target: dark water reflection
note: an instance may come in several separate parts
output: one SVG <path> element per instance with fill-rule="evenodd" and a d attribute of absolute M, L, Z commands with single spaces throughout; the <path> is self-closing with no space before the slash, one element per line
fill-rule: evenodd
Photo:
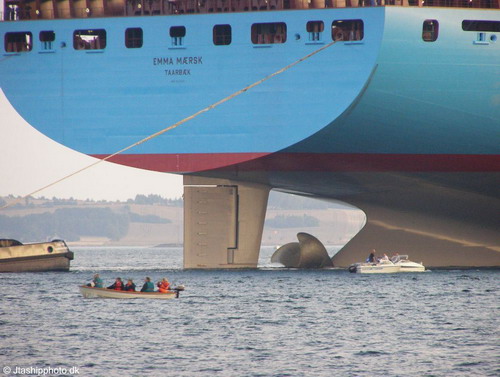
<path fill-rule="evenodd" d="M 421 274 L 357 275 L 338 270 L 286 271 L 266 264 L 273 250 L 264 250 L 259 270 L 229 271 L 204 271 L 182 270 L 181 250 L 176 249 L 148 249 L 118 248 L 114 249 L 77 249 L 70 273 L 0 274 L 0 367 L 78 367 L 80 376 L 404 376 L 500 376 L 499 271 L 435 271 Z M 185 284 L 187 289 L 179 300 L 162 301 L 82 299 L 77 284 L 89 281 L 95 271 L 110 285 L 115 277 L 134 278 L 139 284 L 146 275 L 156 280 L 166 275 L 174 283 Z"/>

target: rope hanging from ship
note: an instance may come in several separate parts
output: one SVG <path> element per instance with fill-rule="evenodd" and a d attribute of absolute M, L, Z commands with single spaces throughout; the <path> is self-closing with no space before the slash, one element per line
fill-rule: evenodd
<path fill-rule="evenodd" d="M 114 157 L 161 135 L 176 128 L 181 125 L 195 118 L 204 113 L 209 111 L 226 102 L 244 93 L 270 79 L 284 72 L 306 60 L 335 44 L 338 41 L 333 41 L 314 51 L 294 62 L 263 78 L 243 88 L 220 100 L 206 107 L 176 123 L 165 128 L 138 141 L 124 148 L 93 163 L 75 171 L 59 179 L 17 199 L 0 207 L 0 211 L 16 204 L 31 196 L 35 195 L 72 177 L 78 174 Z"/>

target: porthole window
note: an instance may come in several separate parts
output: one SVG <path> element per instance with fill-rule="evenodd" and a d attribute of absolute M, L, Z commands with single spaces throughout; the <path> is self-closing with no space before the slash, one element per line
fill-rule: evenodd
<path fill-rule="evenodd" d="M 227 45 L 231 44 L 232 40 L 232 32 L 231 25 L 215 25 L 213 29 L 213 41 L 214 45 Z"/>
<path fill-rule="evenodd" d="M 462 29 L 465 31 L 469 31 L 490 32 L 500 32 L 500 21 L 496 21 L 474 20 L 463 20 L 462 25 Z"/>
<path fill-rule="evenodd" d="M 31 32 L 7 32 L 4 37 L 4 48 L 6 52 L 28 52 L 32 50 L 33 46 L 33 40 Z"/>
<path fill-rule="evenodd" d="M 332 24 L 332 39 L 335 41 L 358 41 L 363 40 L 364 36 L 364 24 L 362 20 L 358 19 L 352 20 L 335 20 Z"/>
<path fill-rule="evenodd" d="M 433 42 L 437 40 L 439 32 L 439 24 L 437 20 L 425 20 L 423 24 L 422 35 L 422 37 L 423 41 L 428 42 Z"/>
<path fill-rule="evenodd" d="M 183 46 L 184 44 L 184 39 L 186 35 L 186 28 L 183 26 L 174 26 L 170 28 L 170 34 L 172 46 Z"/>
<path fill-rule="evenodd" d="M 309 39 L 309 41 L 319 41 L 322 39 L 322 35 L 324 30 L 324 25 L 323 21 L 308 21 L 306 25 L 306 29 L 308 33 Z"/>
<path fill-rule="evenodd" d="M 143 30 L 140 28 L 129 28 L 125 30 L 125 44 L 127 48 L 141 48 L 143 44 Z"/>
<path fill-rule="evenodd" d="M 275 23 L 257 23 L 252 25 L 251 30 L 251 39 L 253 44 L 274 44 L 285 43 L 287 38 L 287 27 L 285 23 L 281 22 Z"/>
<path fill-rule="evenodd" d="M 90 30 L 75 30 L 73 34 L 73 45 L 74 49 L 79 50 L 100 50 L 106 48 L 106 30 L 102 29 L 94 29 Z"/>
<path fill-rule="evenodd" d="M 55 40 L 55 32 L 53 31 L 41 31 L 39 35 L 39 39 L 41 43 L 41 48 L 44 50 L 52 50 L 53 48 L 53 43 Z"/>

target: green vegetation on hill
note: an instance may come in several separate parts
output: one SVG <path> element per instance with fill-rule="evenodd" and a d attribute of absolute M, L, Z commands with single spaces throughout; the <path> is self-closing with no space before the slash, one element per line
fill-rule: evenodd
<path fill-rule="evenodd" d="M 143 195 L 136 195 L 135 199 L 130 199 L 126 202 L 128 203 L 148 205 L 156 205 L 154 204 L 163 205 L 177 207 L 183 207 L 183 202 L 181 198 L 171 199 L 164 198 L 159 195 L 151 194 L 147 196 Z"/>
<path fill-rule="evenodd" d="M 155 205 L 158 205 L 174 207 L 183 207 L 183 200 L 179 198 L 172 199 L 164 198 L 158 195 L 151 194 L 147 196 L 143 195 L 136 195 L 135 199 L 129 199 L 125 202 L 117 202 L 102 200 L 97 201 L 88 199 L 84 201 L 80 201 L 73 198 L 65 199 L 60 199 L 55 197 L 48 199 L 44 197 L 38 198 L 28 197 L 23 199 L 22 202 L 16 204 L 9 207 L 10 209 L 31 208 L 35 208 L 39 206 L 49 208 L 64 206 L 76 206 L 84 203 L 89 205 L 94 204 L 104 205 L 119 204 Z M 11 195 L 5 198 L 0 198 L 0 207 L 11 201 L 13 201 L 18 198 Z M 35 201 L 42 202 L 35 204 Z"/>
<path fill-rule="evenodd" d="M 81 236 L 106 237 L 115 241 L 125 236 L 129 229 L 130 222 L 153 223 L 170 223 L 170 220 L 153 215 L 141 215 L 131 212 L 126 205 L 118 212 L 108 207 L 100 207 L 80 208 L 76 207 L 66 208 L 59 208 L 52 212 L 47 212 L 39 214 L 31 214 L 23 216 L 8 216 L 0 215 L 0 238 L 13 238 L 22 242 L 41 241 L 47 240 L 47 237 L 54 238 L 61 238 L 67 241 L 78 241 Z"/>
<path fill-rule="evenodd" d="M 153 213 L 162 214 L 169 213 L 165 216 L 175 216 L 178 221 L 183 203 L 182 198 L 168 199 L 152 194 L 150 195 L 138 195 L 133 199 L 121 202 L 67 199 L 51 198 L 53 199 L 27 197 L 16 204 L 0 211 L 0 238 L 13 238 L 25 242 L 42 241 L 53 238 L 60 238 L 70 241 L 79 241 L 81 237 L 104 237 L 114 241 L 125 239 L 138 228 L 129 226 L 133 223 L 162 224 L 173 222 L 165 217 L 149 214 Z M 273 191 L 270 196 L 268 208 L 272 211 L 291 210 L 321 210 L 333 208 L 346 208 L 338 203 L 312 199 Z M 275 229 L 318 227 L 321 222 L 316 218 L 305 214 L 279 215 L 266 221 L 266 226 Z M 12 196 L 0 198 L 0 206 L 13 202 L 16 198 Z M 141 229 L 147 229 L 142 225 Z"/>
<path fill-rule="evenodd" d="M 83 235 L 102 237 L 107 237 L 113 240 L 118 240 L 128 232 L 129 222 L 128 216 L 124 216 L 113 212 L 110 208 L 65 208 L 58 209 L 51 213 L 33 214 L 22 216 L 6 216 L 0 215 L 0 221 L 1 237 L 13 238 L 23 242 L 34 241 L 45 241 L 48 237 L 65 239 L 67 241 L 77 241 Z"/>
<path fill-rule="evenodd" d="M 31 197 L 25 198 L 22 202 L 8 208 L 33 208 L 40 206 L 50 208 L 64 206 L 75 206 L 83 203 L 88 204 L 97 204 L 101 205 L 122 204 L 153 205 L 157 205 L 175 207 L 183 207 L 183 202 L 182 198 L 168 199 L 155 194 L 145 195 L 139 194 L 133 199 L 129 199 L 125 202 L 117 202 L 101 200 L 97 201 L 88 199 L 84 201 L 79 201 L 73 198 L 65 199 L 61 199 L 57 198 L 47 199 L 43 197 L 39 199 L 35 199 Z M 274 209 L 282 209 L 286 210 L 297 209 L 306 210 L 336 208 L 345 208 L 343 205 L 336 202 L 290 194 L 283 193 L 275 191 L 271 191 L 268 203 L 268 207 Z M 7 201 L 0 197 L 0 206 L 5 205 L 8 201 L 16 199 L 14 196 L 9 196 Z M 35 200 L 43 201 L 43 204 L 34 204 Z"/>

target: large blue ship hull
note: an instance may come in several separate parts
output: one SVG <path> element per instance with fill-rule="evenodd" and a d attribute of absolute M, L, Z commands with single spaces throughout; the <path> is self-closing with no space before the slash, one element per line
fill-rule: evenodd
<path fill-rule="evenodd" d="M 434 256 L 439 265 L 450 265 L 454 248 L 479 247 L 477 252 L 466 258 L 469 265 L 500 265 L 500 198 L 500 45 L 498 32 L 479 33 L 462 30 L 462 20 L 499 20 L 499 10 L 379 7 L 365 8 L 128 18 L 104 18 L 0 23 L 0 38 L 8 32 L 55 30 L 56 38 L 53 49 L 43 51 L 37 42 L 29 53 L 5 53 L 0 63 L 0 86 L 8 102 L 28 123 L 56 141 L 87 154 L 99 157 L 107 156 L 194 113 L 333 42 L 330 30 L 333 20 L 364 20 L 364 39 L 357 41 L 339 41 L 273 78 L 165 134 L 113 158 L 114 162 L 158 171 L 200 175 L 264 183 L 280 190 L 342 200 L 360 207 L 369 215 L 365 234 L 374 233 L 363 241 L 363 231 L 337 257 L 338 266 L 357 260 L 379 233 L 393 232 L 408 240 L 421 234 L 409 252 L 422 253 L 422 237 L 446 243 Z M 287 42 L 282 44 L 254 45 L 250 38 L 251 24 L 258 22 L 287 22 Z M 106 49 L 93 51 L 72 49 L 72 34 L 75 29 L 102 29 L 107 31 Z M 125 27 L 140 27 L 145 31 L 142 49 L 127 49 L 122 45 Z M 232 24 L 232 43 L 226 47 L 212 45 L 212 26 L 218 24 Z M 428 19 L 440 21 L 439 38 L 433 42 L 422 41 L 422 23 Z M 187 31 L 182 47 L 169 45 L 168 27 L 183 24 Z M 324 21 L 325 30 L 319 40 L 310 40 L 305 26 L 308 21 Z"/>

